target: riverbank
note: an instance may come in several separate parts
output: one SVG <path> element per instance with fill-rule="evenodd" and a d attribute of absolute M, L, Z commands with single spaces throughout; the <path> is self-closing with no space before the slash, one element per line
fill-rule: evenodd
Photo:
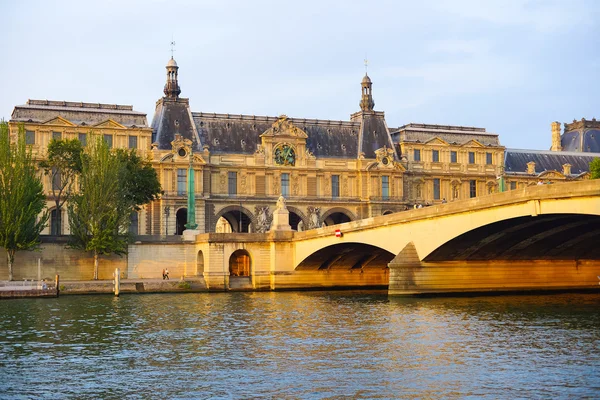
<path fill-rule="evenodd" d="M 204 292 L 208 291 L 203 278 L 188 278 L 186 279 L 173 280 L 151 279 L 121 280 L 120 287 L 120 293 L 164 293 L 187 292 Z M 114 285 L 113 280 L 91 280 L 89 281 L 60 281 L 59 286 L 59 295 L 104 294 L 110 294 L 114 293 Z M 16 281 L 5 281 L 0 283 L 0 299 L 22 298 L 35 297 L 56 297 L 57 293 L 56 288 L 52 287 L 45 289 L 41 289 L 36 286 L 24 285 L 20 282 Z"/>

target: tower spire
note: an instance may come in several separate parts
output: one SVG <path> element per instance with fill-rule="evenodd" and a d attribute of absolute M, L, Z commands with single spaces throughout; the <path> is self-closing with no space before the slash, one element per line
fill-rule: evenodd
<path fill-rule="evenodd" d="M 368 61 L 369 60 L 365 59 L 365 75 L 361 82 L 361 97 L 360 106 L 362 111 L 366 111 L 368 112 L 373 111 L 374 107 L 374 102 L 372 96 L 372 82 L 367 73 Z"/>
<path fill-rule="evenodd" d="M 168 62 L 166 67 L 167 71 L 167 78 L 166 83 L 164 89 L 164 93 L 167 98 L 171 98 L 178 99 L 181 90 L 178 84 L 178 67 L 173 57 L 175 43 L 172 39 L 171 44 L 171 58 Z"/>

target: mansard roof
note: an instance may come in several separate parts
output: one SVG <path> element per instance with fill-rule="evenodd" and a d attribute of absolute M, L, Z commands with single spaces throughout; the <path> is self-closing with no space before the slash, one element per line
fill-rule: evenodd
<path fill-rule="evenodd" d="M 571 176 L 578 175 L 589 171 L 589 163 L 595 158 L 600 157 L 600 153 L 586 153 L 558 151 L 548 151 L 517 149 L 506 149 L 505 154 L 505 170 L 506 174 L 527 173 L 527 163 L 531 162 L 535 162 L 535 168 L 537 173 L 544 171 L 561 171 L 564 164 L 571 164 Z"/>
<path fill-rule="evenodd" d="M 498 134 L 486 132 L 485 128 L 458 126 L 442 125 L 424 124 L 410 123 L 393 130 L 391 133 L 395 143 L 410 142 L 418 142 L 425 143 L 436 137 L 450 144 L 464 144 L 474 140 L 485 146 L 501 146 L 499 139 Z"/>
<path fill-rule="evenodd" d="M 583 119 L 569 124 L 565 122 L 565 132 L 561 137 L 561 146 L 563 151 L 600 153 L 600 122 L 595 119 L 589 120 Z"/>
<path fill-rule="evenodd" d="M 146 113 L 135 111 L 131 105 L 73 102 L 46 100 L 35 100 L 29 99 L 26 104 L 15 106 L 11 117 L 11 121 L 16 122 L 24 122 L 45 123 L 59 117 L 76 125 L 95 125 L 110 120 L 127 127 L 147 127 Z"/>
<path fill-rule="evenodd" d="M 193 119 L 203 145 L 208 145 L 211 152 L 220 153 L 241 153 L 252 154 L 261 142 L 260 135 L 267 131 L 279 119 L 275 117 L 233 114 L 225 114 L 193 112 Z M 323 120 L 300 118 L 289 118 L 290 122 L 307 134 L 306 143 L 308 149 L 317 157 L 341 157 L 356 158 L 358 154 L 358 136 L 361 126 L 361 122 Z"/>

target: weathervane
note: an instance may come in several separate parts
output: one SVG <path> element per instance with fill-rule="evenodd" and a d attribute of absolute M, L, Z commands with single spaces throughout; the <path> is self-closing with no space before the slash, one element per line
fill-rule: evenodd
<path fill-rule="evenodd" d="M 172 41 L 170 42 L 171 48 L 171 56 L 172 60 L 174 56 L 173 54 L 175 50 L 174 48 L 176 43 L 175 42 L 172 38 Z"/>
<path fill-rule="evenodd" d="M 366 57 L 364 60 L 365 70 L 366 75 L 368 71 L 367 72 L 368 68 L 368 60 Z"/>

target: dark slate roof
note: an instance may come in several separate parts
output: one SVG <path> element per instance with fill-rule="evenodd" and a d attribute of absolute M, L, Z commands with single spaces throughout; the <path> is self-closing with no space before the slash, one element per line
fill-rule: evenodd
<path fill-rule="evenodd" d="M 505 154 L 505 171 L 507 174 L 514 173 L 526 173 L 527 169 L 527 163 L 532 161 L 536 163 L 536 173 L 553 170 L 561 172 L 563 168 L 563 164 L 571 164 L 571 175 L 580 175 L 581 173 L 589 171 L 589 163 L 595 158 L 600 157 L 600 153 L 589 153 L 544 151 L 536 150 L 510 149 L 506 149 Z"/>
<path fill-rule="evenodd" d="M 230 153 L 251 154 L 255 152 L 257 148 L 257 144 L 261 143 L 259 136 L 267 130 L 278 119 L 274 117 L 265 117 L 255 116 L 208 113 L 193 113 L 193 121 L 200 137 L 202 144 L 208 146 L 211 153 Z"/>
<path fill-rule="evenodd" d="M 171 149 L 171 142 L 175 139 L 175 135 L 179 134 L 185 139 L 191 140 L 194 144 L 194 149 L 197 151 L 201 150 L 203 143 L 197 133 L 189 106 L 189 99 L 179 98 L 175 99 L 165 98 L 161 98 L 157 103 L 152 123 L 153 134 L 152 139 L 153 143 L 157 143 L 159 149 Z"/>
<path fill-rule="evenodd" d="M 20 122 L 29 122 L 42 123 L 59 116 L 73 123 L 81 125 L 95 125 L 110 119 L 124 126 L 129 127 L 133 126 L 142 127 L 147 127 L 146 113 L 134 111 L 132 105 L 125 105 L 94 103 L 73 102 L 46 100 L 35 100 L 29 99 L 26 104 L 15 106 L 11 117 L 11 121 Z"/>
<path fill-rule="evenodd" d="M 345 158 L 357 158 L 359 154 L 359 133 L 362 127 L 365 133 L 360 136 L 363 150 L 366 158 L 375 158 L 374 150 L 385 146 L 392 147 L 391 139 L 388 134 L 383 116 L 364 118 L 364 125 L 361 120 L 353 121 L 341 121 L 293 118 L 289 119 L 291 123 L 306 133 L 308 137 L 306 143 L 308 150 L 318 157 Z M 277 121 L 277 117 L 225 114 L 196 112 L 192 114 L 194 122 L 202 143 L 208 145 L 211 153 L 236 153 L 253 154 L 261 142 L 260 135 L 266 131 Z"/>
<path fill-rule="evenodd" d="M 577 152 L 585 152 L 600 153 L 600 129 L 582 129 L 564 133 L 561 138 L 561 146 L 564 151 Z"/>
<path fill-rule="evenodd" d="M 385 146 L 394 149 L 395 148 L 388 130 L 382 113 L 377 112 L 372 114 L 368 113 L 363 114 L 362 118 L 360 144 L 359 151 L 363 153 L 366 158 L 376 158 L 375 151 L 376 150 Z"/>
<path fill-rule="evenodd" d="M 498 134 L 486 132 L 485 128 L 457 126 L 438 125 L 426 124 L 410 123 L 398 128 L 392 132 L 392 136 L 395 143 L 404 142 L 426 142 L 436 137 L 441 139 L 451 144 L 462 144 L 474 140 L 486 146 L 501 146 L 499 139 Z"/>

